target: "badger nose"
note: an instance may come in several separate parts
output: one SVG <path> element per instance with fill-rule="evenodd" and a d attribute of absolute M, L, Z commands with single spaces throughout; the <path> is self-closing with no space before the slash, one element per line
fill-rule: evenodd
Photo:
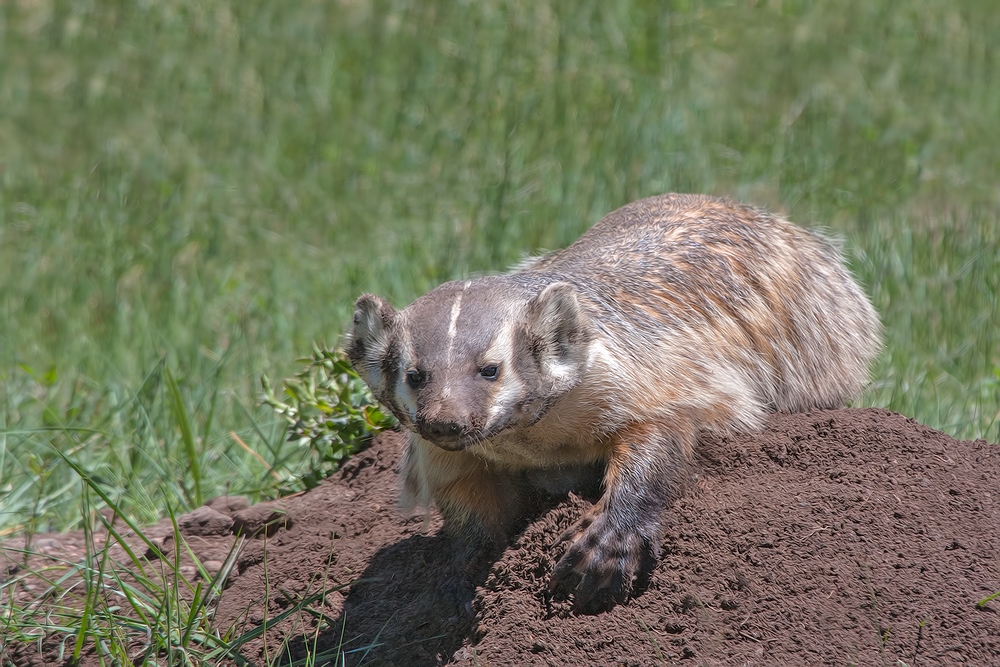
<path fill-rule="evenodd" d="M 443 445 L 446 449 L 448 444 L 460 438 L 464 430 L 461 425 L 455 422 L 431 420 L 426 420 L 418 423 L 418 428 L 422 436 L 436 444 Z"/>

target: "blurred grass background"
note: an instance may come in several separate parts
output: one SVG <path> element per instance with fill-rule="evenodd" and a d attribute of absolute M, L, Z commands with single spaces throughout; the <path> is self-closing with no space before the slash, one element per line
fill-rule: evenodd
<path fill-rule="evenodd" d="M 401 306 L 442 280 L 503 269 L 528 253 L 565 246 L 605 213 L 635 198 L 670 191 L 722 194 L 780 211 L 801 224 L 826 226 L 845 238 L 848 258 L 885 320 L 887 345 L 863 404 L 886 406 L 959 437 L 1000 438 L 1000 152 L 1000 15 L 993 0 L 657 2 L 531 2 L 520 0 L 442 3 L 395 0 L 84 1 L 20 0 L 0 4 L 0 532 L 62 528 L 80 523 L 83 486 L 54 451 L 74 457 L 140 521 L 226 491 L 259 497 L 293 485 L 308 457 L 284 441 L 284 425 L 258 404 L 260 375 L 290 376 L 315 340 L 336 344 L 360 292 L 378 292 Z"/>

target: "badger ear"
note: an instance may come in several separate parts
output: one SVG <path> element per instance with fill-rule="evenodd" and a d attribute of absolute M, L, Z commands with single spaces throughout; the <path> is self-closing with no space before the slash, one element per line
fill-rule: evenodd
<path fill-rule="evenodd" d="M 378 342 L 385 340 L 387 331 L 392 325 L 398 316 L 397 311 L 380 297 L 370 294 L 364 294 L 356 301 L 352 326 L 347 336 L 346 347 L 347 355 L 356 369 Z"/>
<path fill-rule="evenodd" d="M 557 282 L 548 286 L 528 304 L 527 326 L 534 354 L 543 367 L 556 374 L 564 374 L 585 361 L 587 356 L 587 347 L 591 334 L 589 318 L 580 305 L 574 285 L 564 282 Z"/>

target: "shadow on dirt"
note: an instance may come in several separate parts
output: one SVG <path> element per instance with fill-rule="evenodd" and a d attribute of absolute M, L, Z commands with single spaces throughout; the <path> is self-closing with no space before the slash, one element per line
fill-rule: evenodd
<path fill-rule="evenodd" d="M 475 547 L 442 531 L 433 535 L 412 535 L 377 551 L 346 595 L 340 616 L 325 619 L 326 628 L 318 636 L 290 641 L 284 664 L 289 665 L 307 656 L 320 657 L 315 664 L 335 666 L 378 665 L 440 665 L 469 659 L 478 640 L 476 615 L 473 606 L 477 587 L 484 585 L 498 560 L 504 556 L 503 548 L 488 546 Z M 554 493 L 539 491 L 529 504 L 531 508 L 515 527 L 505 547 L 524 548 L 523 540 L 542 539 L 549 546 L 558 541 L 558 534 L 571 526 L 580 515 L 579 509 L 569 512 L 564 525 L 551 527 L 554 534 L 526 536 L 523 529 L 567 499 L 564 488 L 556 488 Z M 574 490 L 582 502 L 595 503 L 600 497 L 600 469 L 588 469 L 564 472 L 563 477 L 574 482 Z M 654 561 L 645 564 L 633 592 L 636 597 L 645 590 Z M 601 600 L 591 609 L 576 609 L 574 613 L 599 613 L 615 606 L 616 600 Z M 549 599 L 568 611 L 573 605 L 561 590 Z M 553 550 L 553 555 L 564 550 L 561 546 Z"/>
<path fill-rule="evenodd" d="M 486 553 L 454 555 L 459 549 L 450 537 L 440 533 L 432 536 L 413 536 L 386 547 L 377 553 L 349 591 L 340 617 L 329 620 L 328 628 L 312 640 L 298 639 L 289 643 L 288 665 L 307 655 L 325 654 L 316 665 L 437 665 L 448 661 L 472 636 L 475 626 L 472 604 L 476 587 L 485 581 L 496 554 Z"/>

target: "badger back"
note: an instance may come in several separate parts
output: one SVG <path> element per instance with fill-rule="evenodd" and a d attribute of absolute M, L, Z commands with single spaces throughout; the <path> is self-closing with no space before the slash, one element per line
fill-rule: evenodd
<path fill-rule="evenodd" d="M 731 385 L 731 400 L 747 399 L 745 422 L 759 406 L 792 411 L 843 405 L 867 384 L 869 367 L 880 348 L 880 322 L 871 304 L 845 266 L 839 249 L 828 239 L 761 210 L 722 199 L 690 195 L 664 195 L 634 202 L 606 216 L 570 247 L 533 262 L 527 270 L 558 273 L 574 284 L 619 356 L 649 374 L 669 368 L 693 392 Z M 683 391 L 674 391 L 674 398 L 684 400 Z"/>

